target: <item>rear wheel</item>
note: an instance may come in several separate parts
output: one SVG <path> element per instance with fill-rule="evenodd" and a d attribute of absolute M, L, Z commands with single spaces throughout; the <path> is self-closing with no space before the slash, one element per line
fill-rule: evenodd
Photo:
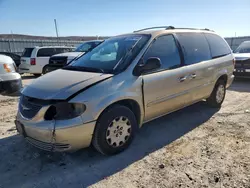
<path fill-rule="evenodd" d="M 45 74 L 49 72 L 48 66 L 44 66 L 43 69 L 42 73 Z"/>
<path fill-rule="evenodd" d="M 222 104 L 224 100 L 226 92 L 226 84 L 224 80 L 219 80 L 216 84 L 214 88 L 212 93 L 208 99 L 206 100 L 209 106 L 217 108 L 221 107 Z"/>
<path fill-rule="evenodd" d="M 126 149 L 131 143 L 133 139 L 138 128 L 138 126 L 134 113 L 128 108 L 124 106 L 119 105 L 115 105 L 104 112 L 98 120 L 96 126 L 92 142 L 97 151 L 105 155 L 111 155 L 119 153 Z"/>

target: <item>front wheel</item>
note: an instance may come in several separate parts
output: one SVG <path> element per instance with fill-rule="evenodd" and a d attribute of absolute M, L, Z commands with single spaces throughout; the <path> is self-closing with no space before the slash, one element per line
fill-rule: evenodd
<path fill-rule="evenodd" d="M 221 107 L 222 104 L 224 100 L 226 92 L 226 85 L 224 81 L 223 80 L 219 80 L 216 84 L 214 88 L 212 93 L 208 99 L 206 100 L 209 106 L 217 108 Z"/>
<path fill-rule="evenodd" d="M 138 126 L 134 113 L 128 108 L 124 106 L 119 105 L 115 105 L 104 112 L 98 120 L 96 126 L 93 137 L 92 143 L 96 149 L 96 150 L 105 155 L 111 155 L 119 153 L 126 149 L 131 143 L 133 139 L 138 128 Z"/>

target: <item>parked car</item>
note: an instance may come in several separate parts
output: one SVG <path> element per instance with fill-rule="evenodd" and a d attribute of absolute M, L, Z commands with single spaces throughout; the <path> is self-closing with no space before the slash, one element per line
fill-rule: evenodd
<path fill-rule="evenodd" d="M 22 86 L 21 77 L 16 71 L 16 66 L 13 60 L 13 59 L 8 56 L 4 55 L 0 55 L 0 94 L 3 95 L 11 95 L 17 92 L 19 92 Z"/>
<path fill-rule="evenodd" d="M 47 47 L 39 47 L 29 48 L 25 48 L 23 53 L 21 57 L 21 63 L 19 67 L 19 72 L 22 73 L 30 73 L 36 76 L 40 76 L 44 71 L 44 67 L 49 63 L 49 58 L 53 55 L 66 52 L 70 52 L 70 51 L 74 50 L 74 47 L 57 46 L 51 46 Z"/>
<path fill-rule="evenodd" d="M 70 52 L 58 54 L 51 56 L 49 60 L 49 64 L 44 67 L 44 71 L 43 74 L 56 70 L 61 68 L 70 62 L 75 58 L 84 54 L 90 51 L 97 46 L 102 42 L 104 41 L 100 40 L 91 40 L 93 41 L 89 41 L 85 42 L 77 47 L 73 52 Z"/>
<path fill-rule="evenodd" d="M 238 48 L 234 51 L 235 61 L 235 68 L 234 75 L 237 77 L 241 77 L 250 78 L 250 41 L 246 41 L 242 43 L 241 43 Z"/>
<path fill-rule="evenodd" d="M 227 88 L 233 82 L 234 58 L 232 52 L 226 41 L 221 37 L 210 30 L 180 29 L 172 27 L 167 27 L 160 30 L 143 29 L 132 33 L 109 38 L 91 51 L 77 59 L 63 68 L 45 75 L 37 79 L 23 90 L 19 105 L 16 121 L 17 130 L 25 137 L 28 142 L 41 149 L 52 151 L 74 151 L 88 146 L 92 143 L 99 152 L 108 155 L 119 153 L 128 147 L 131 143 L 142 124 L 164 115 L 205 99 L 210 106 L 219 108 L 223 102 Z"/>
<path fill-rule="evenodd" d="M 17 54 L 9 52 L 0 52 L 0 54 L 5 55 L 10 57 L 14 60 L 16 67 L 19 67 L 20 63 L 21 56 Z"/>

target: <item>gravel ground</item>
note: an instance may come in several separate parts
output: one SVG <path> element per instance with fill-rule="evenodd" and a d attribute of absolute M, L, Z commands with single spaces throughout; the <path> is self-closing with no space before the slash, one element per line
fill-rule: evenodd
<path fill-rule="evenodd" d="M 85 149 L 72 154 L 53 154 L 44 152 L 34 148 L 25 142 L 21 136 L 18 136 L 13 122 L 16 114 L 18 98 L 0 97 L 0 188 L 7 187 L 29 188 L 64 187 L 91 187 L 100 188 L 107 187 L 111 188 L 124 187 L 132 188 L 135 187 L 190 187 L 198 188 L 202 187 L 221 188 L 221 187 L 250 188 L 250 80 L 239 80 L 234 82 L 227 92 L 226 98 L 220 110 L 211 109 L 201 102 L 146 124 L 142 128 L 130 148 L 124 152 L 118 155 L 110 157 L 102 156 L 91 148 Z"/>

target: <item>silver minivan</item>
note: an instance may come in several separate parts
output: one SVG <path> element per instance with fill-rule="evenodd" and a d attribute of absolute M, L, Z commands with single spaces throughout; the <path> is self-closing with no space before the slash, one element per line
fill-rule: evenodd
<path fill-rule="evenodd" d="M 73 151 L 87 147 L 91 144 L 100 152 L 107 155 L 119 153 L 128 147 L 131 143 L 142 124 L 154 119 L 205 99 L 210 106 L 219 108 L 224 100 L 226 89 L 233 82 L 234 58 L 230 48 L 224 39 L 210 30 L 188 29 L 169 27 L 163 27 L 156 30 L 149 28 L 110 38 L 86 54 L 77 58 L 69 65 L 63 68 L 47 74 L 37 79 L 23 90 L 20 100 L 16 122 L 17 129 L 30 144 L 42 149 L 52 151 Z"/>
<path fill-rule="evenodd" d="M 3 95 L 13 95 L 18 94 L 20 90 L 22 87 L 22 83 L 20 74 L 16 72 L 17 68 L 12 58 L 8 56 L 2 55 L 0 55 L 0 94 Z"/>

